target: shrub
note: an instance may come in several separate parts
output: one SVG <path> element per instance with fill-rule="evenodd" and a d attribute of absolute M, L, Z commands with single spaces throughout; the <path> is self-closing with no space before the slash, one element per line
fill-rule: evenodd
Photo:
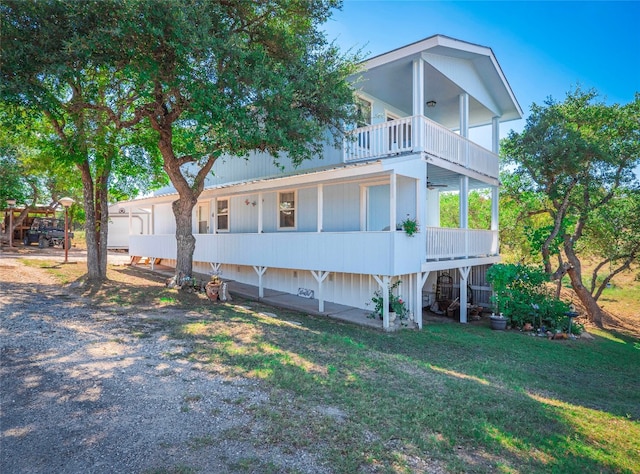
<path fill-rule="evenodd" d="M 546 284 L 549 280 L 548 276 L 542 269 L 531 266 L 516 264 L 494 264 L 487 272 L 487 279 L 492 286 L 494 293 L 492 300 L 496 312 L 501 313 L 508 318 L 513 327 L 521 327 L 526 323 L 530 323 L 536 328 L 543 327 L 548 330 L 568 330 L 568 318 L 566 314 L 569 310 L 569 304 L 553 297 Z"/>

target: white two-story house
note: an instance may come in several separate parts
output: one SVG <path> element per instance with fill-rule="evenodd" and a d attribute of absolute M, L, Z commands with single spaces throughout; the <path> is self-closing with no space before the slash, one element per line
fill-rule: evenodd
<path fill-rule="evenodd" d="M 498 262 L 498 151 L 500 123 L 522 118 L 521 110 L 491 48 L 437 35 L 367 60 L 356 88 L 363 121 L 340 150 L 328 146 L 323 154 L 297 168 L 276 168 L 270 158 L 256 153 L 247 160 L 230 157 L 219 159 L 195 209 L 193 232 L 196 238 L 194 271 L 220 271 L 223 278 L 257 286 L 261 297 L 266 288 L 297 294 L 301 290 L 316 297 L 320 313 L 328 301 L 366 310 L 375 290 L 383 290 L 400 279 L 402 283 L 395 289 L 407 303 L 414 323 L 422 328 L 422 307 L 435 289 L 435 273 L 445 270 L 458 276 L 460 301 L 466 301 L 471 269 Z M 175 223 L 170 204 L 178 195 L 166 190 L 152 197 L 119 203 L 118 208 L 145 208 L 149 214 L 146 226 L 129 235 L 129 255 L 161 259 L 164 265 L 176 262 Z M 492 216 L 490 229 L 470 229 L 468 225 L 468 192 L 474 189 L 486 189 L 491 197 Z M 460 192 L 459 228 L 441 228 L 439 196 L 442 191 Z M 469 140 L 469 129 L 484 126 L 492 135 L 491 151 Z M 396 226 L 407 217 L 417 219 L 420 232 L 410 237 Z M 467 305 L 461 305 L 460 322 L 467 322 Z M 383 327 L 389 328 L 388 313 L 384 310 Z"/>

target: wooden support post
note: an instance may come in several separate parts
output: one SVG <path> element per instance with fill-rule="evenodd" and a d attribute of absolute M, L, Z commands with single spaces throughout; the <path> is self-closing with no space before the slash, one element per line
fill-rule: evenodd
<path fill-rule="evenodd" d="M 324 307 L 323 284 L 324 281 L 331 272 L 325 271 L 311 271 L 311 272 L 318 284 L 318 295 L 319 307 L 318 311 L 322 313 L 324 312 Z"/>
<path fill-rule="evenodd" d="M 221 263 L 217 263 L 209 262 L 212 269 L 212 275 L 220 275 L 221 273 L 220 269 L 221 265 Z"/>
<path fill-rule="evenodd" d="M 471 266 L 464 267 L 458 268 L 461 277 L 460 284 L 460 322 L 466 325 L 467 321 L 467 287 L 468 277 L 470 272 Z"/>
<path fill-rule="evenodd" d="M 423 324 L 422 317 L 422 290 L 427 279 L 430 273 L 429 271 L 425 272 L 420 272 L 416 274 L 416 300 L 415 298 L 416 309 L 414 317 L 419 329 L 422 329 Z"/>
<path fill-rule="evenodd" d="M 268 267 L 264 266 L 253 266 L 254 269 L 258 275 L 258 294 L 259 298 L 263 298 L 264 296 L 263 280 L 263 276 L 266 271 Z"/>
<path fill-rule="evenodd" d="M 382 278 L 376 275 L 372 275 L 376 281 L 380 286 L 383 298 L 383 305 L 382 309 L 383 313 L 383 329 L 388 331 L 390 326 L 389 317 L 389 296 L 390 276 L 382 276 Z"/>

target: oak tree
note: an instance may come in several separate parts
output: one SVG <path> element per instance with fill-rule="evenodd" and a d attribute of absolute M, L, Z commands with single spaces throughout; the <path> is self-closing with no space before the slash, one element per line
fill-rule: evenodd
<path fill-rule="evenodd" d="M 628 237 L 636 235 L 639 224 L 636 195 L 639 184 L 633 172 L 640 162 L 640 94 L 636 94 L 635 100 L 625 105 L 608 105 L 599 100 L 597 92 L 575 88 L 562 103 L 548 99 L 543 106 L 534 105 L 522 133 L 511 132 L 502 144 L 501 151 L 513 179 L 506 180 L 504 191 L 510 200 L 521 205 L 523 223 L 530 225 L 531 248 L 538 251 L 547 273 L 557 280 L 568 274 L 572 287 L 594 323 L 602 324 L 602 311 L 596 302 L 603 289 L 594 283 L 599 270 L 610 268 L 608 279 L 638 261 L 639 239 Z M 600 258 L 588 289 L 583 282 L 583 258 L 588 255 Z"/>

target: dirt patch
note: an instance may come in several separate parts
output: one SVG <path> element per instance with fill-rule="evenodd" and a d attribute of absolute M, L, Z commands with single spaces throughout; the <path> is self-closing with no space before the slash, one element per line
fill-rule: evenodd
<path fill-rule="evenodd" d="M 96 306 L 84 292 L 55 284 L 47 272 L 36 266 L 25 266 L 17 258 L 4 256 L 0 261 L 1 413 L 0 472 L 60 473 L 165 472 L 330 472 L 319 460 L 318 453 L 289 449 L 285 446 L 266 446 L 261 441 L 268 428 L 255 413 L 257 407 L 269 403 L 270 394 L 258 381 L 207 372 L 189 358 L 190 341 L 169 337 L 176 322 L 195 317 L 180 309 L 120 306 L 107 298 L 105 304 Z M 158 282 L 132 273 L 129 282 L 137 288 L 158 288 Z"/>

